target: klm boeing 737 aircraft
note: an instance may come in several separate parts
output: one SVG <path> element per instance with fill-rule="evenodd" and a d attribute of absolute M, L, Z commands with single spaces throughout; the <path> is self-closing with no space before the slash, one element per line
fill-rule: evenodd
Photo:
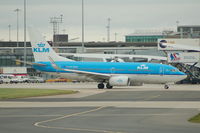
<path fill-rule="evenodd" d="M 168 65 L 152 63 L 137 63 L 115 62 L 86 62 L 74 61 L 58 55 L 38 32 L 30 28 L 30 35 L 32 50 L 34 56 L 35 62 L 31 63 L 35 69 L 44 72 L 54 75 L 58 75 L 61 77 L 83 81 L 94 81 L 98 82 L 98 89 L 104 89 L 106 83 L 106 88 L 110 89 L 114 86 L 127 86 L 132 85 L 135 83 L 146 83 L 165 84 L 165 88 L 167 89 L 169 88 L 168 84 L 179 81 L 186 78 L 186 74 L 180 71 L 176 68 L 172 66 Z"/>

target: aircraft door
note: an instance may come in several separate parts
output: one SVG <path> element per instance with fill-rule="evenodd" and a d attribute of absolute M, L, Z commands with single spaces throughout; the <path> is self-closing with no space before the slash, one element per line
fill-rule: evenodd
<path fill-rule="evenodd" d="M 162 77 L 164 74 L 164 70 L 163 66 L 161 66 L 159 72 Z"/>
<path fill-rule="evenodd" d="M 111 74 L 114 74 L 115 72 L 115 68 L 113 66 L 111 69 Z"/>

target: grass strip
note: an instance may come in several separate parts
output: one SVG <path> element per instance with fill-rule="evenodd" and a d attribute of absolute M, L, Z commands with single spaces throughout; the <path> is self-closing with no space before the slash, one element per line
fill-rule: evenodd
<path fill-rule="evenodd" d="M 79 91 L 65 90 L 47 89 L 30 89 L 8 88 L 0 88 L 0 100 L 12 99 L 21 98 L 33 97 L 46 96 L 58 95 L 67 94 L 73 94 L 78 92 Z"/>
<path fill-rule="evenodd" d="M 194 123 L 200 123 L 200 113 L 195 116 L 189 119 L 188 121 Z"/>

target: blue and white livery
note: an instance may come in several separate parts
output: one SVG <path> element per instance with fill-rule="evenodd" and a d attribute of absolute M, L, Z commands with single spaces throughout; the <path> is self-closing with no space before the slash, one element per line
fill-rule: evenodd
<path fill-rule="evenodd" d="M 130 63 L 122 62 L 124 63 L 116 62 L 84 62 L 74 61 L 58 55 L 38 32 L 34 31 L 30 27 L 30 36 L 33 54 L 35 59 L 35 63 L 32 63 L 34 68 L 40 71 L 48 73 L 54 75 L 58 75 L 61 77 L 63 77 L 83 81 L 95 81 L 99 83 L 98 86 L 99 89 L 103 89 L 106 83 L 106 88 L 110 89 L 114 86 L 128 86 L 136 84 L 145 83 L 165 84 L 165 89 L 169 88 L 167 84 L 179 81 L 186 78 L 187 76 L 186 74 L 180 71 L 176 68 L 172 66 L 168 65 L 152 63 Z"/>

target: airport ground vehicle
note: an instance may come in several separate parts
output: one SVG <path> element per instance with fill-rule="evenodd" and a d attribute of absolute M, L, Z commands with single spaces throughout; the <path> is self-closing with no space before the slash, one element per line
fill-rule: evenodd
<path fill-rule="evenodd" d="M 57 78 L 53 79 L 47 79 L 46 82 L 71 82 L 72 80 L 64 78 Z"/>
<path fill-rule="evenodd" d="M 0 74 L 0 78 L 3 82 L 4 83 L 22 83 L 27 82 L 28 78 L 27 76 L 23 75 L 18 75 L 18 76 L 10 74 L 2 74 L 1 76 Z"/>
<path fill-rule="evenodd" d="M 0 77 L 0 84 L 3 84 L 3 81 Z"/>
<path fill-rule="evenodd" d="M 10 83 L 22 83 L 23 81 L 23 80 L 15 76 L 16 77 L 13 77 L 10 81 Z"/>
<path fill-rule="evenodd" d="M 19 76 L 15 76 L 11 79 L 10 83 L 26 83 L 28 81 L 28 77 L 23 75 L 17 75 Z"/>
<path fill-rule="evenodd" d="M 26 82 L 31 83 L 44 83 L 45 81 L 43 78 L 34 76 L 30 76 L 27 80 Z"/>
<path fill-rule="evenodd" d="M 14 77 L 14 75 L 10 75 L 5 74 L 1 75 L 0 74 L 1 79 L 3 82 L 4 83 L 10 83 L 11 81 Z"/>

